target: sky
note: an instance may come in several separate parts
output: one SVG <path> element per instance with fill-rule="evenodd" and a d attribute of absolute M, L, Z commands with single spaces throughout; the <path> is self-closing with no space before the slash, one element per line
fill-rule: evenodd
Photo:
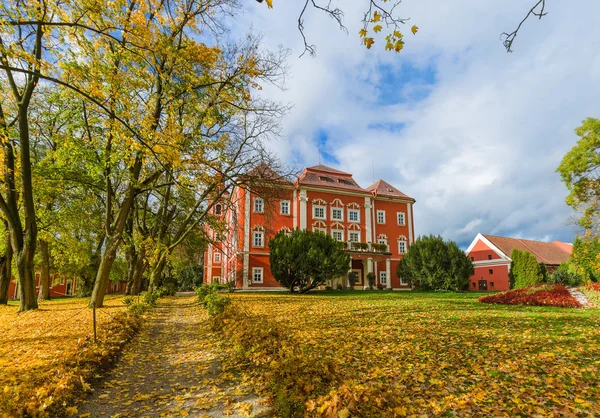
<path fill-rule="evenodd" d="M 362 46 L 357 33 L 367 0 L 339 1 L 348 33 L 339 30 L 335 22 L 317 10 L 309 9 L 305 19 L 306 37 L 317 49 L 316 57 L 302 56 L 303 42 L 296 25 L 303 1 L 273 0 L 274 9 L 268 9 L 266 4 L 247 0 L 232 24 L 232 37 L 250 32 L 262 35 L 264 47 L 274 50 L 280 46 L 290 49 L 285 90 L 265 85 L 260 95 L 293 107 L 281 121 L 283 136 L 268 146 L 284 163 L 302 168 L 320 163 L 353 173 L 355 180 L 364 188 L 380 177 L 417 200 L 414 209 L 416 235 L 437 234 L 455 241 L 464 248 L 480 233 L 546 241 L 557 240 L 572 242 L 577 232 L 571 209 L 563 202 L 568 192 L 556 170 L 563 156 L 578 140 L 573 130 L 587 117 L 600 117 L 600 13 L 600 3 L 596 0 L 547 1 L 547 17 L 526 21 L 517 37 L 511 54 L 505 51 L 499 34 L 513 30 L 535 1 L 503 0 L 492 2 L 477 0 L 404 0 L 397 9 L 400 15 L 411 19 L 405 29 L 406 47 L 400 54 L 384 51 L 380 37 L 369 51 Z M 420 27 L 416 36 L 409 33 L 412 24 Z"/>

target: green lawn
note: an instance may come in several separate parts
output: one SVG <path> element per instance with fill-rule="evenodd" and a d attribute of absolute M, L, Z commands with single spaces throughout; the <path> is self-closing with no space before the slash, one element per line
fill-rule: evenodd
<path fill-rule="evenodd" d="M 456 416 L 513 416 L 554 415 L 600 416 L 600 315 L 598 309 L 573 309 L 538 307 L 502 306 L 479 303 L 477 299 L 483 293 L 441 293 L 373 291 L 330 291 L 304 295 L 276 294 L 233 294 L 234 304 L 250 312 L 252 320 L 265 327 L 272 323 L 289 333 L 297 345 L 336 365 L 335 377 L 326 390 L 307 391 L 307 397 L 315 415 L 320 408 L 326 413 L 347 408 L 353 416 L 399 416 L 417 414 Z"/>

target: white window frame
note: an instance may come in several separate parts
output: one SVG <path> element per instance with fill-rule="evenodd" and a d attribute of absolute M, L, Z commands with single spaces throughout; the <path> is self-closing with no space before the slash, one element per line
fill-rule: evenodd
<path fill-rule="evenodd" d="M 331 236 L 337 241 L 344 241 L 344 231 L 340 229 L 331 229 Z M 333 234 L 337 234 L 338 233 L 340 234 L 340 238 L 339 239 Z"/>
<path fill-rule="evenodd" d="M 251 283 L 260 283 L 260 284 L 264 283 L 264 268 L 260 267 L 253 267 L 252 270 Z M 260 277 L 260 281 L 255 279 L 256 275 L 256 273 L 259 273 Z"/>
<path fill-rule="evenodd" d="M 217 251 L 213 255 L 213 262 L 218 263 L 222 262 L 221 261 L 221 253 Z"/>
<path fill-rule="evenodd" d="M 380 224 L 385 224 L 386 222 L 386 215 L 385 210 L 377 210 L 377 214 L 376 212 L 377 218 L 377 223 Z M 381 221 L 380 218 L 380 214 L 381 216 Z"/>
<path fill-rule="evenodd" d="M 358 209 L 348 209 L 348 222 L 356 223 L 360 223 L 360 210 Z M 352 219 L 351 215 L 352 213 L 356 213 L 357 217 L 356 221 Z"/>
<path fill-rule="evenodd" d="M 407 250 L 407 241 L 403 239 L 399 240 L 398 241 L 398 253 L 402 255 L 406 254 Z M 402 247 L 401 244 L 403 244 L 404 251 L 402 251 Z"/>
<path fill-rule="evenodd" d="M 400 280 L 400 284 L 402 285 L 406 285 L 410 284 L 401 277 Z"/>
<path fill-rule="evenodd" d="M 253 203 L 254 203 L 253 208 L 253 212 L 256 213 L 264 213 L 264 199 L 263 199 L 259 197 L 255 197 Z M 259 208 L 257 210 L 257 206 L 258 204 Z"/>
<path fill-rule="evenodd" d="M 327 228 L 315 227 L 313 227 L 313 232 L 321 232 L 326 234 L 327 232 Z"/>
<path fill-rule="evenodd" d="M 281 200 L 280 203 L 280 214 L 285 215 L 290 215 L 290 201 L 288 200 Z M 288 206 L 286 211 L 284 211 L 284 205 Z"/>
<path fill-rule="evenodd" d="M 217 282 L 215 283 L 221 284 L 221 276 L 213 276 L 212 278 L 212 282 Z"/>
<path fill-rule="evenodd" d="M 397 222 L 398 226 L 406 226 L 406 216 L 404 212 L 397 212 Z"/>
<path fill-rule="evenodd" d="M 379 274 L 380 275 L 379 279 L 379 283 L 383 285 L 387 285 L 387 271 L 380 271 Z"/>
<path fill-rule="evenodd" d="M 251 246 L 255 247 L 264 248 L 264 232 L 262 231 L 253 231 L 252 242 L 253 245 Z M 258 236 L 259 238 L 260 236 L 260 244 L 256 244 Z"/>
<path fill-rule="evenodd" d="M 348 241 L 351 242 L 360 242 L 360 231 L 348 231 Z M 357 234 L 357 240 L 355 241 L 351 239 L 351 235 L 354 235 L 352 234 Z"/>
<path fill-rule="evenodd" d="M 331 220 L 339 221 L 343 221 L 344 216 L 344 212 L 343 208 L 333 207 L 331 209 Z M 339 211 L 340 215 L 340 217 L 338 218 L 334 217 L 334 211 Z"/>
<path fill-rule="evenodd" d="M 321 205 L 313 205 L 313 219 L 326 220 L 326 207 Z M 316 213 L 317 209 L 322 210 L 323 214 L 323 217 L 320 217 L 316 215 Z"/>

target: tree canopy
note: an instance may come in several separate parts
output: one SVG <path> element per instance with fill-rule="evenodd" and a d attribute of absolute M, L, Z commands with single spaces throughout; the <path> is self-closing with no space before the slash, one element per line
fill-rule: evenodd
<path fill-rule="evenodd" d="M 470 277 L 474 271 L 472 262 L 454 241 L 446 241 L 440 236 L 431 235 L 419 237 L 409 248 L 407 253 L 398 264 L 397 274 L 402 280 L 410 282 L 414 288 L 425 290 L 434 290 L 439 289 L 460 291 L 467 289 Z"/>
<path fill-rule="evenodd" d="M 332 237 L 321 232 L 313 232 L 305 230 L 294 230 L 290 235 L 280 232 L 268 242 L 270 253 L 269 259 L 271 271 L 275 279 L 283 286 L 294 292 L 305 293 L 336 278 L 344 277 L 349 269 L 350 257 L 346 250 L 343 242 L 338 242 Z"/>

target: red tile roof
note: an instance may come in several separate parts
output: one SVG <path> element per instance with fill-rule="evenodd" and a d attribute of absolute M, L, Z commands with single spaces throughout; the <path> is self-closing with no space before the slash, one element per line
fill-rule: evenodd
<path fill-rule="evenodd" d="M 545 242 L 513 238 L 502 237 L 489 235 L 482 235 L 494 245 L 500 249 L 506 256 L 510 257 L 513 249 L 530 252 L 535 256 L 538 262 L 542 262 L 548 265 L 559 265 L 560 263 L 568 261 L 572 250 L 571 244 L 555 241 L 551 243 Z"/>
<path fill-rule="evenodd" d="M 265 163 L 261 163 L 256 167 L 250 170 L 245 176 L 250 179 L 261 182 L 263 181 L 274 182 L 287 183 L 291 184 L 292 183 L 280 174 L 275 171 Z"/>
<path fill-rule="evenodd" d="M 358 185 L 350 173 L 343 172 L 323 165 L 317 165 L 315 166 L 306 168 L 301 174 L 297 180 L 297 184 L 340 189 L 364 193 L 368 192 Z"/>
<path fill-rule="evenodd" d="M 311 166 L 312 167 L 307 167 L 307 170 L 315 171 L 319 171 L 327 173 L 338 174 L 336 175 L 352 176 L 350 173 L 344 172 L 324 165 L 320 164 L 319 165 Z"/>
<path fill-rule="evenodd" d="M 400 191 L 399 190 L 383 180 L 381 179 L 366 188 L 366 190 L 372 192 L 374 196 L 378 196 L 394 197 L 412 200 L 414 201 L 414 199 L 408 196 Z"/>

